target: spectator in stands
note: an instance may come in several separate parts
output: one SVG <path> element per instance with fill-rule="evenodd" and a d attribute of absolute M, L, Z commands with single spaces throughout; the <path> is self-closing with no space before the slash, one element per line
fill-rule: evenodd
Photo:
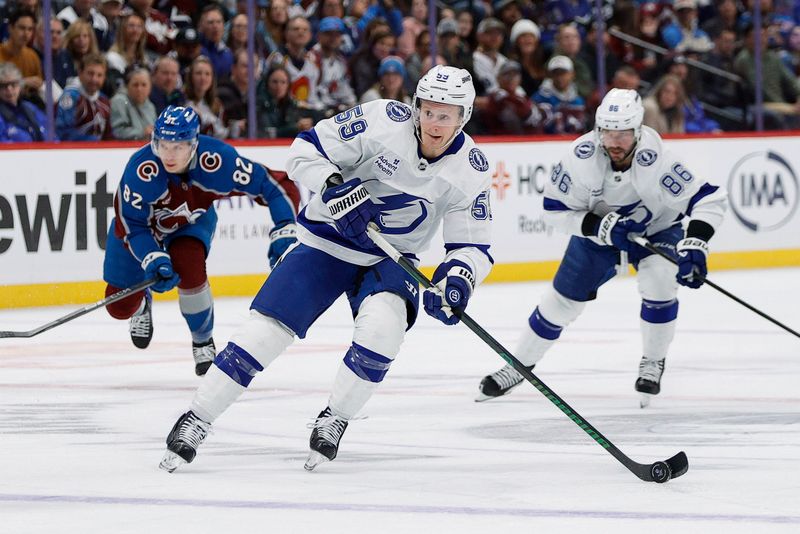
<path fill-rule="evenodd" d="M 313 17 L 318 5 L 318 0 L 295 0 L 289 7 L 288 15 L 290 19 L 294 17 L 301 17 L 307 20 Z"/>
<path fill-rule="evenodd" d="M 462 42 L 471 52 L 474 51 L 477 46 L 477 40 L 475 20 L 471 11 L 464 9 L 466 10 L 458 11 L 455 18 L 458 24 L 458 34 Z"/>
<path fill-rule="evenodd" d="M 107 67 L 105 58 L 97 52 L 84 55 L 81 60 L 78 73 L 78 82 L 65 88 L 57 104 L 55 123 L 58 138 L 65 141 L 96 141 L 110 138 L 111 131 L 110 124 L 110 104 L 108 98 L 100 91 L 105 81 Z"/>
<path fill-rule="evenodd" d="M 290 74 L 290 92 L 301 107 L 321 112 L 323 106 L 317 96 L 317 87 L 320 77 L 320 71 L 308 49 L 311 38 L 311 28 L 308 20 L 300 16 L 296 16 L 289 19 L 286 28 L 285 45 L 282 49 L 271 54 L 267 60 L 267 64 L 271 67 L 277 65 L 285 67 Z"/>
<path fill-rule="evenodd" d="M 248 70 L 249 66 L 248 56 L 246 48 L 241 48 L 234 53 L 234 62 L 232 67 L 230 79 L 221 81 L 218 86 L 218 95 L 223 107 L 223 121 L 229 130 L 229 138 L 235 139 L 247 136 L 247 98 L 249 82 Z M 257 58 L 254 62 L 255 68 L 254 76 L 257 81 L 260 77 L 260 68 Z"/>
<path fill-rule="evenodd" d="M 704 102 L 722 109 L 730 118 L 721 117 L 720 122 L 723 129 L 728 130 L 746 129 L 745 114 L 745 103 L 743 99 L 743 88 L 741 84 L 735 81 L 703 71 L 701 79 L 699 98 Z M 735 72 L 734 66 L 736 39 L 736 34 L 728 29 L 721 29 L 714 39 L 715 48 L 703 57 L 703 61 L 712 66 L 731 74 Z"/>
<path fill-rule="evenodd" d="M 412 0 L 410 12 L 410 16 L 404 18 L 402 24 L 403 30 L 397 41 L 397 54 L 403 58 L 407 58 L 415 52 L 415 43 L 418 36 L 423 30 L 427 29 L 428 5 L 428 0 Z"/>
<path fill-rule="evenodd" d="M 410 95 L 404 89 L 404 80 L 406 76 L 406 71 L 401 57 L 396 56 L 389 56 L 382 60 L 377 73 L 379 81 L 364 93 L 358 103 L 364 103 L 380 99 L 389 99 L 398 101 L 410 105 L 412 103 Z"/>
<path fill-rule="evenodd" d="M 106 19 L 108 29 L 107 33 L 103 34 L 98 40 L 98 45 L 101 51 L 105 52 L 112 46 L 115 40 L 115 36 L 119 23 L 119 18 L 123 9 L 123 2 L 120 0 L 99 0 L 98 12 Z"/>
<path fill-rule="evenodd" d="M 486 133 L 493 135 L 516 135 L 541 133 L 542 116 L 537 106 L 526 96 L 520 96 L 521 86 L 521 65 L 512 60 L 505 63 L 500 69 L 498 76 L 498 89 L 489 95 L 489 101 L 481 115 L 486 127 Z"/>
<path fill-rule="evenodd" d="M 234 53 L 234 64 L 235 62 L 235 55 L 238 50 L 247 48 L 248 19 L 246 14 L 241 13 L 236 15 L 231 19 L 228 37 L 226 41 L 226 45 Z"/>
<path fill-rule="evenodd" d="M 153 130 L 153 125 L 157 117 L 155 107 L 149 98 L 152 85 L 149 70 L 142 66 L 134 65 L 126 70 L 123 77 L 125 87 L 113 96 L 110 102 L 111 110 L 110 120 L 113 137 L 120 140 L 149 140 Z"/>
<path fill-rule="evenodd" d="M 800 109 L 798 80 L 786 69 L 777 53 L 767 48 L 767 32 L 761 31 L 762 67 L 762 87 L 764 99 L 764 107 L 765 129 L 794 129 L 798 127 L 798 115 Z M 739 52 L 734 61 L 734 71 L 745 79 L 749 102 L 754 103 L 755 73 L 755 27 L 751 24 L 745 31 L 745 47 Z"/>
<path fill-rule="evenodd" d="M 289 92 L 289 73 L 284 67 L 278 66 L 272 69 L 258 88 L 257 101 L 259 105 L 258 112 L 258 125 L 259 137 L 274 138 L 293 138 L 301 131 L 307 130 L 313 126 L 313 121 L 299 106 Z"/>
<path fill-rule="evenodd" d="M 0 68 L 0 142 L 5 143 L 43 141 L 45 137 L 44 125 L 46 121 L 44 114 L 33 104 L 20 99 L 22 83 L 22 76 L 18 68 L 13 63 L 1 63 Z"/>
<path fill-rule="evenodd" d="M 145 26 L 147 34 L 146 49 L 157 56 L 166 55 L 173 47 L 173 40 L 177 33 L 177 29 L 167 16 L 156 9 L 152 7 L 154 0 L 127 0 L 129 6 L 145 20 Z"/>
<path fill-rule="evenodd" d="M 233 62 L 233 56 L 232 52 L 223 41 L 224 31 L 224 11 L 219 4 L 212 3 L 206 5 L 202 11 L 198 27 L 201 43 L 201 54 L 207 57 L 213 66 L 214 72 L 217 79 L 224 79 L 229 76 Z"/>
<path fill-rule="evenodd" d="M 662 37 L 667 46 L 671 49 L 682 51 L 689 49 L 701 52 L 707 52 L 713 48 L 713 44 L 707 33 L 698 28 L 697 0 L 674 0 L 673 7 L 677 17 L 677 22 L 665 26 L 662 30 Z"/>
<path fill-rule="evenodd" d="M 99 53 L 96 36 L 91 27 L 87 22 L 79 19 L 72 23 L 65 33 L 65 48 L 69 55 L 72 62 L 70 70 L 66 74 L 66 79 L 65 84 L 61 87 L 66 87 L 73 80 L 77 77 L 82 60 L 86 55 Z"/>
<path fill-rule="evenodd" d="M 382 60 L 392 54 L 395 48 L 396 39 L 394 35 L 384 30 L 380 30 L 371 34 L 369 40 L 362 45 L 351 58 L 349 63 L 353 86 L 357 99 L 377 81 L 377 71 Z"/>
<path fill-rule="evenodd" d="M 66 29 L 77 20 L 87 21 L 95 34 L 96 39 L 101 50 L 105 51 L 111 46 L 113 37 L 110 27 L 106 18 L 97 11 L 94 6 L 96 0 L 73 0 L 71 4 L 63 8 L 56 16 L 63 24 Z"/>
<path fill-rule="evenodd" d="M 783 63 L 790 72 L 796 76 L 800 76 L 800 25 L 795 25 L 787 33 L 783 49 L 779 51 L 779 55 Z"/>
<path fill-rule="evenodd" d="M 260 46 L 263 50 L 265 56 L 277 51 L 284 45 L 284 39 L 285 27 L 288 21 L 288 0 L 270 0 L 268 9 L 266 11 L 263 19 L 258 23 L 255 34 L 260 43 Z"/>
<path fill-rule="evenodd" d="M 43 83 L 43 76 L 41 64 L 38 55 L 28 44 L 32 40 L 36 24 L 36 19 L 33 12 L 24 8 L 11 11 L 8 21 L 9 25 L 9 38 L 0 45 L 0 63 L 13 63 L 22 74 L 22 99 L 30 99 L 39 102 L 38 93 Z"/>
<path fill-rule="evenodd" d="M 181 78 L 178 63 L 173 57 L 165 56 L 158 59 L 154 65 L 152 79 L 152 86 L 149 97 L 155 108 L 157 116 L 169 105 L 180 106 L 184 106 L 186 101 L 185 95 L 179 88 Z"/>
<path fill-rule="evenodd" d="M 124 74 L 129 67 L 135 65 L 147 67 L 149 62 L 145 55 L 145 48 L 147 35 L 145 31 L 145 20 L 137 13 L 132 11 L 122 17 L 120 21 L 120 26 L 116 34 L 116 40 L 106 55 L 108 66 L 107 80 L 114 92 L 121 87 L 125 85 Z"/>
<path fill-rule="evenodd" d="M 413 94 L 416 89 L 417 83 L 424 73 L 433 68 L 429 62 L 425 68 L 425 60 L 430 58 L 430 52 L 431 40 L 429 31 L 426 29 L 418 34 L 415 45 L 415 52 L 408 57 L 405 62 L 405 67 L 406 73 L 404 83 L 406 91 Z M 437 63 L 446 64 L 446 60 L 437 53 Z"/>
<path fill-rule="evenodd" d="M 50 22 L 50 32 L 52 59 L 53 79 L 53 96 L 54 100 L 58 99 L 66 83 L 67 78 L 74 69 L 71 57 L 64 47 L 64 36 L 63 25 L 60 20 L 53 18 Z M 44 56 L 44 20 L 39 20 L 37 24 L 36 35 L 34 39 L 34 50 L 38 56 L 42 65 Z"/>
<path fill-rule="evenodd" d="M 358 39 L 358 32 L 356 23 L 345 18 L 346 13 L 343 0 L 320 0 L 319 7 L 317 14 L 312 21 L 312 27 L 317 38 L 320 30 L 319 26 L 322 20 L 328 17 L 332 17 L 342 20 L 344 29 L 341 35 L 341 43 L 339 47 L 340 52 L 346 57 L 351 56 L 355 50 L 356 43 Z"/>
<path fill-rule="evenodd" d="M 685 134 L 685 120 L 684 113 L 685 95 L 682 83 L 679 78 L 673 75 L 667 74 L 657 81 L 650 93 L 643 101 L 644 113 L 643 124 L 652 128 L 661 135 L 668 134 Z"/>
<path fill-rule="evenodd" d="M 496 18 L 488 17 L 481 21 L 477 29 L 478 47 L 473 53 L 473 58 L 476 78 L 480 81 L 484 89 L 485 93 L 489 93 L 497 88 L 497 74 L 500 68 L 508 59 L 500 52 L 506 31 L 505 25 Z"/>
<path fill-rule="evenodd" d="M 318 43 L 311 49 L 311 55 L 320 72 L 320 77 L 317 86 L 317 98 L 321 104 L 324 116 L 328 117 L 350 108 L 357 102 L 351 82 L 346 58 L 341 51 L 341 46 L 343 34 L 346 30 L 343 20 L 336 17 L 326 17 L 321 20 L 318 29 Z"/>
<path fill-rule="evenodd" d="M 702 26 L 703 31 L 707 33 L 711 39 L 716 40 L 720 33 L 724 30 L 733 32 L 737 41 L 743 37 L 742 27 L 739 23 L 739 14 L 736 0 L 715 0 L 716 15 L 705 21 Z"/>
<path fill-rule="evenodd" d="M 528 96 L 532 96 L 537 90 L 546 76 L 546 57 L 544 49 L 540 45 L 540 29 L 532 20 L 522 19 L 514 24 L 511 31 L 511 40 L 512 48 L 511 57 L 521 65 L 521 87 Z"/>
<path fill-rule="evenodd" d="M 551 44 L 558 29 L 562 24 L 571 23 L 575 23 L 581 25 L 588 25 L 593 19 L 593 13 L 595 0 L 549 0 L 545 2 L 544 11 L 544 30 L 542 36 L 542 42 L 547 48 Z"/>
<path fill-rule="evenodd" d="M 634 36 L 655 47 L 668 48 L 661 36 L 661 30 L 665 19 L 661 4 L 649 0 L 640 6 L 637 29 Z M 631 65 L 639 72 L 641 77 L 649 81 L 654 81 L 660 75 L 659 66 L 659 55 L 654 51 L 647 48 L 626 43 L 620 43 L 622 51 L 619 55 L 625 63 Z"/>
<path fill-rule="evenodd" d="M 199 33 L 193 28 L 189 26 L 179 30 L 175 38 L 175 49 L 170 53 L 170 57 L 172 57 L 178 62 L 181 79 L 185 77 L 193 61 L 202 54 L 202 50 Z"/>
<path fill-rule="evenodd" d="M 518 0 L 495 0 L 492 2 L 493 16 L 502 22 L 507 31 L 511 27 L 517 22 L 523 19 L 523 17 Z M 507 54 L 511 52 L 512 43 L 509 41 L 504 43 L 501 51 Z"/>
<path fill-rule="evenodd" d="M 574 80 L 574 71 L 572 62 L 567 56 L 553 56 L 547 63 L 548 76 L 533 96 L 533 101 L 537 103 L 544 116 L 544 132 L 550 134 L 571 134 L 583 132 L 586 128 L 585 105 L 584 99 L 578 95 Z"/>
<path fill-rule="evenodd" d="M 472 75 L 474 84 L 476 82 L 474 64 L 471 50 L 458 35 L 459 28 L 457 20 L 452 19 L 443 19 L 437 24 L 438 51 L 444 59 L 447 65 L 467 70 Z"/>
<path fill-rule="evenodd" d="M 575 76 L 574 80 L 579 94 L 582 98 L 587 99 L 592 93 L 595 87 L 591 74 L 591 70 L 579 56 L 581 49 L 581 36 L 576 26 L 572 23 L 560 25 L 557 31 L 555 38 L 555 43 L 554 54 L 566 56 L 572 60 Z"/>
<path fill-rule="evenodd" d="M 202 54 L 193 61 L 185 80 L 184 90 L 187 100 L 187 105 L 193 108 L 199 116 L 201 133 L 225 140 L 229 132 L 222 120 L 223 105 L 217 96 L 216 87 L 216 81 L 211 60 Z"/>
<path fill-rule="evenodd" d="M 366 11 L 357 24 L 360 31 L 364 32 L 367 26 L 373 19 L 380 18 L 384 19 L 388 24 L 395 37 L 399 37 L 403 31 L 403 16 L 401 11 L 395 6 L 395 0 L 376 0 L 373 4 L 368 7 Z"/>

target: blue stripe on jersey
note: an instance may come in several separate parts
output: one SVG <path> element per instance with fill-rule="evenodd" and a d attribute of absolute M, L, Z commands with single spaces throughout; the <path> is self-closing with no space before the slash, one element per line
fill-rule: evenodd
<path fill-rule="evenodd" d="M 557 200 L 546 197 L 544 197 L 543 202 L 543 206 L 545 211 L 567 211 L 571 209 L 563 203 Z"/>
<path fill-rule="evenodd" d="M 417 141 L 417 154 L 420 159 L 425 159 L 429 163 L 433 163 L 445 157 L 445 156 L 457 153 L 462 147 L 465 141 L 465 137 L 463 132 L 460 132 L 451 144 L 444 153 L 437 157 L 430 159 L 426 158 L 422 153 L 420 143 L 418 138 Z"/>
<path fill-rule="evenodd" d="M 697 202 L 698 202 L 703 198 L 717 191 L 719 186 L 713 186 L 705 182 L 701 187 L 690 200 L 687 209 L 686 214 L 691 215 L 693 209 Z"/>
<path fill-rule="evenodd" d="M 445 243 L 445 249 L 447 253 L 457 249 L 468 247 L 476 248 L 486 255 L 490 262 L 494 265 L 494 260 L 489 251 L 490 245 L 475 244 L 469 243 Z"/>
<path fill-rule="evenodd" d="M 330 159 L 322 146 L 318 136 L 314 128 L 301 132 L 296 136 L 314 145 L 316 148 L 324 157 L 330 161 Z"/>
<path fill-rule="evenodd" d="M 368 249 L 362 248 L 346 238 L 339 234 L 335 227 L 327 223 L 308 219 L 305 214 L 306 208 L 304 207 L 298 216 L 297 222 L 316 236 L 342 247 L 355 251 L 381 257 L 386 257 L 381 249 L 376 246 Z M 404 256 L 417 262 L 418 258 L 413 254 L 403 253 Z"/>

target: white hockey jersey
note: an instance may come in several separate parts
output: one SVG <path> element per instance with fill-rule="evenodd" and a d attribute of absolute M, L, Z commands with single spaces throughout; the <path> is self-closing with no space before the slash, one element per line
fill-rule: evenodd
<path fill-rule="evenodd" d="M 623 172 L 613 170 L 609 158 L 601 145 L 596 130 L 583 135 L 572 143 L 569 152 L 554 169 L 545 188 L 544 198 L 545 220 L 560 230 L 573 235 L 583 236 L 581 226 L 587 212 L 592 212 L 602 217 L 612 210 L 647 223 L 646 235 L 652 235 L 673 225 L 686 217 L 703 221 L 716 230 L 721 223 L 727 206 L 727 192 L 693 175 L 689 169 L 666 148 L 657 132 L 642 125 L 642 133 L 630 168 Z"/>
<path fill-rule="evenodd" d="M 401 252 L 412 257 L 427 248 L 442 220 L 447 259 L 458 259 L 471 267 L 477 282 L 483 281 L 491 268 L 489 187 L 491 183 L 488 160 L 467 134 L 460 133 L 443 155 L 427 161 L 421 154 L 409 106 L 392 100 L 376 100 L 350 109 L 334 117 L 321 121 L 312 129 L 298 135 L 291 147 L 287 164 L 288 176 L 316 193 L 320 193 L 326 180 L 332 173 L 340 173 L 345 180 L 360 178 L 381 213 L 379 225 L 385 238 Z M 379 249 L 362 249 L 339 235 L 320 194 L 315 194 L 298 218 L 298 238 L 301 242 L 354 264 L 368 266 L 384 259 Z"/>

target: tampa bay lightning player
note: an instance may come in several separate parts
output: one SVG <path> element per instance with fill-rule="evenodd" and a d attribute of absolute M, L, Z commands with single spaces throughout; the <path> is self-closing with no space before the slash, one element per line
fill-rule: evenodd
<path fill-rule="evenodd" d="M 244 195 L 269 208 L 274 225 L 270 234 L 269 261 L 272 266 L 296 239 L 295 222 L 300 193 L 284 172 L 271 170 L 242 156 L 232 147 L 219 140 L 199 134 L 199 117 L 192 108 L 168 106 L 156 120 L 151 143 L 139 149 L 128 161 L 114 199 L 115 216 L 109 230 L 104 266 L 104 279 L 107 283 L 106 296 L 150 278 L 158 279 L 152 290 L 165 293 L 177 286 L 180 309 L 191 332 L 196 375 L 204 375 L 216 353 L 212 336 L 214 318 L 212 297 L 205 266 L 218 216 L 212 203 L 217 199 Z M 135 346 L 142 349 L 148 346 L 153 335 L 152 298 L 149 289 L 107 306 L 108 314 L 117 319 L 130 319 L 130 335 Z"/>
<path fill-rule="evenodd" d="M 195 395 L 189 411 L 178 419 L 167 439 L 167 450 L 159 467 L 171 471 L 194 458 L 213 421 L 235 401 L 253 379 L 293 342 L 295 336 L 304 337 L 311 324 L 342 294 L 347 295 L 355 322 L 353 340 L 339 368 L 327 406 L 316 418 L 310 440 L 310 454 L 304 468 L 309 470 L 336 457 L 340 440 L 349 422 L 369 399 L 397 356 L 406 331 L 414 324 L 418 307 L 418 284 L 374 245 L 365 232 L 369 222 L 375 221 L 388 241 L 410 258 L 426 248 L 442 222 L 446 254 L 433 277 L 440 290 L 425 292 L 423 299 L 426 312 L 449 325 L 457 322 L 451 307 L 465 307 L 475 288 L 490 272 L 489 163 L 462 128 L 470 119 L 475 93 L 469 72 L 459 68 L 438 66 L 426 73 L 418 84 L 412 107 L 392 100 L 378 100 L 352 108 L 300 134 L 292 145 L 287 166 L 290 177 L 316 193 L 298 217 L 298 244 L 287 253 L 252 302 L 250 317 L 216 359 Z"/>
<path fill-rule="evenodd" d="M 680 159 L 665 148 L 659 135 L 652 129 L 642 125 L 643 109 L 639 95 L 633 90 L 612 89 L 604 98 L 596 113 L 596 128 L 573 142 L 569 152 L 555 168 L 545 190 L 544 208 L 547 220 L 557 228 L 572 235 L 553 283 L 528 320 L 515 354 L 522 363 L 532 367 L 559 337 L 563 329 L 581 314 L 587 302 L 595 299 L 598 289 L 614 275 L 623 254 L 636 269 L 641 302 L 641 325 L 643 352 L 635 388 L 641 395 L 643 408 L 659 390 L 666 354 L 674 335 L 678 309 L 678 284 L 694 288 L 701 287 L 707 270 L 708 241 L 722 222 L 727 205 L 727 192 L 693 175 Z M 523 380 L 521 375 L 508 365 L 481 381 L 479 401 L 506 394 Z M 629 240 L 629 234 L 643 235 L 653 244 L 677 259 L 679 267 Z"/>

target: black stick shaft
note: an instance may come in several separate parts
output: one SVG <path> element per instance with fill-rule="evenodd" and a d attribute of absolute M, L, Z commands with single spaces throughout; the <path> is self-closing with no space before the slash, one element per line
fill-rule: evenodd
<path fill-rule="evenodd" d="M 86 306 L 70 313 L 51 322 L 29 331 L 0 331 L 0 338 L 29 338 L 61 325 L 95 310 L 123 299 L 129 296 L 145 289 L 156 283 L 156 279 L 149 279 L 133 286 L 122 290 L 92 304 Z"/>
<path fill-rule="evenodd" d="M 633 473 L 641 479 L 651 481 L 649 468 L 632 460 L 579 414 L 573 408 L 537 377 L 466 313 L 462 310 L 454 309 L 453 311 L 463 323 L 487 344 L 570 419 L 596 442 Z M 374 229 L 370 226 L 368 233 L 372 240 L 392 259 L 396 262 L 411 276 L 425 288 L 433 287 L 432 282 L 421 272 L 414 265 L 409 259 L 404 257 Z"/>
<path fill-rule="evenodd" d="M 707 278 L 704 278 L 704 283 L 745 307 L 795 336 L 800 338 L 800 333 L 770 316 L 711 281 Z M 664 258 L 676 265 L 679 263 L 676 260 L 655 246 L 644 238 L 640 237 L 632 239 L 639 245 L 644 247 L 651 252 Z"/>

